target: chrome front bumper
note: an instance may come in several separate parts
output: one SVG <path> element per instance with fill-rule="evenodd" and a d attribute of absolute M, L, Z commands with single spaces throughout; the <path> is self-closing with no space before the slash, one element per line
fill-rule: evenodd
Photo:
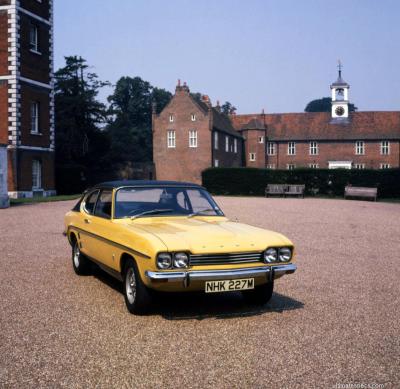
<path fill-rule="evenodd" d="M 189 286 L 191 281 L 204 281 L 229 279 L 248 278 L 265 277 L 269 282 L 285 274 L 291 274 L 295 272 L 297 268 L 296 264 L 289 263 L 291 264 L 286 264 L 271 266 L 267 266 L 226 270 L 193 270 L 170 272 L 160 272 L 146 271 L 145 273 L 146 277 L 152 281 L 175 282 L 182 282 L 185 287 Z"/>

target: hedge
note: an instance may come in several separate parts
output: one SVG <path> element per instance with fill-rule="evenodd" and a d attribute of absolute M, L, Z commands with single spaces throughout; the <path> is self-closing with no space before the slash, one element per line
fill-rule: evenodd
<path fill-rule="evenodd" d="M 202 178 L 203 184 L 212 194 L 229 195 L 244 195 L 263 196 L 267 184 L 306 184 L 306 195 L 320 195 L 343 196 L 344 192 L 344 187 L 349 184 L 355 186 L 378 187 L 378 198 L 400 198 L 400 168 L 379 170 L 355 169 L 316 169 L 302 168 L 291 170 L 279 170 L 248 168 L 211 168 L 202 172 Z"/>

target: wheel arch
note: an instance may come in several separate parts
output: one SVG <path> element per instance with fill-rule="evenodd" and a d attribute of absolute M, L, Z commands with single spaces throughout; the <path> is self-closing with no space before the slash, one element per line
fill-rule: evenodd
<path fill-rule="evenodd" d="M 78 242 L 78 238 L 75 232 L 72 231 L 68 233 L 68 240 L 71 246 L 73 246 L 75 242 Z"/>

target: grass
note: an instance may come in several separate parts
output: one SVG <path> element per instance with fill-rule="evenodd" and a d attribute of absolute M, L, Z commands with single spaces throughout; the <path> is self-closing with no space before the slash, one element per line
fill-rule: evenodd
<path fill-rule="evenodd" d="M 30 203 L 52 202 L 60 201 L 64 201 L 77 199 L 82 195 L 78 194 L 73 194 L 75 195 L 62 195 L 58 196 L 40 197 L 28 198 L 10 199 L 10 204 L 13 205 L 23 204 Z"/>

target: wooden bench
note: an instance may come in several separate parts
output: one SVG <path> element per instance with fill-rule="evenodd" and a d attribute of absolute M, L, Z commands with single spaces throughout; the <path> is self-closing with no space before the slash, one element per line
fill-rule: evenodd
<path fill-rule="evenodd" d="M 287 188 L 285 192 L 285 197 L 286 195 L 293 196 L 302 196 L 300 197 L 304 198 L 305 185 L 287 185 Z"/>
<path fill-rule="evenodd" d="M 267 184 L 267 188 L 265 190 L 265 196 L 268 197 L 268 195 L 280 195 L 284 196 L 285 195 L 286 185 L 280 184 Z"/>
<path fill-rule="evenodd" d="M 374 200 L 375 202 L 377 199 L 377 188 L 364 187 L 360 187 L 346 186 L 345 189 L 344 198 L 353 197 L 366 198 L 370 198 Z"/>

